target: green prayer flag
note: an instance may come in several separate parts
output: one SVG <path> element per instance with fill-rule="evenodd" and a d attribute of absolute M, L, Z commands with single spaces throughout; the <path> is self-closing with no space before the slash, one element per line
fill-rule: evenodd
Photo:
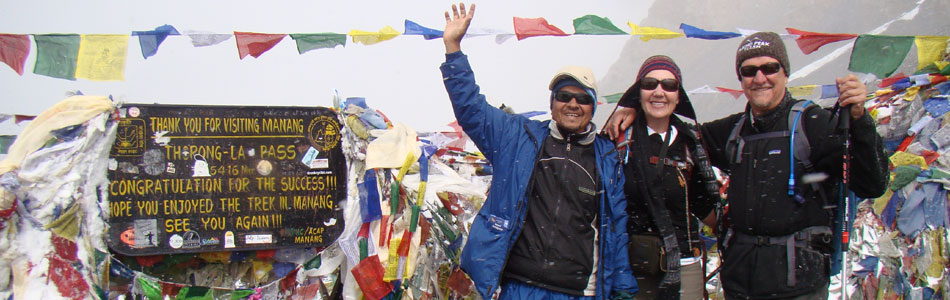
<path fill-rule="evenodd" d="M 607 18 L 594 15 L 586 15 L 582 17 L 574 19 L 573 23 L 575 30 L 575 34 L 598 35 L 626 35 L 628 34 L 617 27 Z"/>
<path fill-rule="evenodd" d="M 889 76 L 898 68 L 905 58 L 914 42 L 915 38 L 911 36 L 860 35 L 855 42 L 853 47 L 848 70 L 858 72 L 875 74 L 879 78 L 885 78 Z"/>
<path fill-rule="evenodd" d="M 622 97 L 623 93 L 617 93 L 615 94 L 603 96 L 607 103 L 615 103 L 619 102 L 620 98 Z"/>
<path fill-rule="evenodd" d="M 142 290 L 145 297 L 150 300 L 162 300 L 163 298 L 161 293 L 161 289 L 158 283 L 149 280 L 139 275 L 136 279 Z"/>
<path fill-rule="evenodd" d="M 176 298 L 178 300 L 214 300 L 211 294 L 211 290 L 207 287 L 193 286 L 188 286 L 181 289 L 178 294 Z"/>
<path fill-rule="evenodd" d="M 255 293 L 255 289 L 237 289 L 239 290 L 234 290 L 231 295 L 231 300 L 237 300 L 244 299 L 251 295 Z"/>
<path fill-rule="evenodd" d="M 303 265 L 305 269 L 309 270 L 311 269 L 315 269 L 319 268 L 322 264 L 322 259 L 320 254 L 318 254 L 308 261 Z"/>
<path fill-rule="evenodd" d="M 47 35 L 34 35 L 34 40 L 37 46 L 37 56 L 33 71 L 35 74 L 64 79 L 75 80 L 75 74 L 79 49 L 81 38 L 78 34 L 49 34 Z"/>
<path fill-rule="evenodd" d="M 8 150 L 9 148 L 13 143 L 16 139 L 17 136 L 13 135 L 0 135 L 0 154 L 8 154 Z"/>
<path fill-rule="evenodd" d="M 346 34 L 328 33 L 317 33 L 315 34 L 290 34 L 291 38 L 296 41 L 298 53 L 299 55 L 311 50 L 325 48 L 333 48 L 338 45 L 341 45 L 345 47 L 346 39 Z"/>

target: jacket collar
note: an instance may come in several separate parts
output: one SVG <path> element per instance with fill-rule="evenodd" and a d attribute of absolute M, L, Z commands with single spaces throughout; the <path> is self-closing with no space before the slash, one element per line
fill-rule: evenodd
<path fill-rule="evenodd" d="M 592 122 L 588 124 L 587 130 L 582 133 L 570 133 L 566 138 L 558 127 L 556 121 L 551 120 L 548 125 L 550 133 L 552 137 L 558 140 L 570 142 L 574 142 L 583 145 L 588 145 L 592 144 L 596 136 L 595 126 Z"/>

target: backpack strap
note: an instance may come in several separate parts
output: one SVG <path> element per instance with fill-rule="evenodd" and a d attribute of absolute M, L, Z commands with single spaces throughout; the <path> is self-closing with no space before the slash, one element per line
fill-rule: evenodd
<path fill-rule="evenodd" d="M 725 151 L 731 164 L 736 164 L 741 163 L 741 151 L 744 145 L 744 142 L 740 136 L 739 138 L 739 134 L 746 120 L 747 114 L 743 113 L 738 120 L 734 126 L 728 138 Z"/>
<path fill-rule="evenodd" d="M 790 159 L 790 170 L 788 182 L 788 196 L 795 196 L 794 198 L 800 205 L 805 200 L 802 196 L 797 194 L 795 175 L 795 160 L 801 161 L 807 172 L 813 171 L 813 166 L 809 158 L 811 149 L 801 121 L 801 117 L 807 106 L 814 103 L 810 100 L 799 100 L 793 106 L 788 117 L 788 128 L 791 132 L 790 137 L 790 151 L 795 159 Z"/>

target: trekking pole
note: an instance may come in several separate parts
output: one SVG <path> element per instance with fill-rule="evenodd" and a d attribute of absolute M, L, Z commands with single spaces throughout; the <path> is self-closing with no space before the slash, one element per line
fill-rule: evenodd
<path fill-rule="evenodd" d="M 850 165 L 850 135 L 849 131 L 851 115 L 850 110 L 850 105 L 839 107 L 839 123 L 844 139 L 844 147 L 842 153 L 842 188 L 844 202 L 842 206 L 842 224 L 841 249 L 842 253 L 841 284 L 842 289 L 841 294 L 841 300 L 848 299 L 847 294 L 848 280 L 850 276 L 848 269 L 850 265 L 848 255 L 850 251 L 849 239 L 850 229 L 850 218 L 851 203 L 849 187 L 850 175 L 849 169 Z"/>

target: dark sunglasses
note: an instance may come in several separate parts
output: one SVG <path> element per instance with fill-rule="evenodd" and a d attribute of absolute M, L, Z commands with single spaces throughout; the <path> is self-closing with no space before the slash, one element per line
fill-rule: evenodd
<path fill-rule="evenodd" d="M 565 91 L 558 91 L 555 95 L 555 100 L 562 102 L 567 103 L 571 101 L 571 99 L 576 99 L 577 103 L 581 105 L 589 105 L 593 104 L 593 98 L 589 94 L 583 93 L 573 93 Z"/>
<path fill-rule="evenodd" d="M 776 73 L 781 69 L 781 65 L 776 62 L 772 62 L 757 66 L 744 66 L 740 67 L 739 72 L 741 76 L 746 77 L 752 77 L 756 76 L 757 72 L 761 70 L 764 75 L 771 75 Z"/>
<path fill-rule="evenodd" d="M 670 92 L 674 92 L 678 91 L 679 86 L 678 82 L 674 79 L 669 79 L 659 80 L 655 78 L 648 77 L 641 79 L 640 86 L 641 90 L 652 90 L 656 89 L 659 84 L 663 90 Z"/>

